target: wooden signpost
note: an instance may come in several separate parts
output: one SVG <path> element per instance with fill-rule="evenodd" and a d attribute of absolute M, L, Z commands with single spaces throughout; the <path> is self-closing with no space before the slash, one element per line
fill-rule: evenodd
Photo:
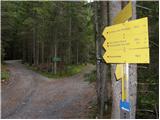
<path fill-rule="evenodd" d="M 61 60 L 61 58 L 59 57 L 52 57 L 52 62 L 60 62 Z"/>
<path fill-rule="evenodd" d="M 106 51 L 103 57 L 106 63 L 120 63 L 122 64 L 118 64 L 115 72 L 117 80 L 122 80 L 122 98 L 120 101 L 120 117 L 123 119 L 130 118 L 130 110 L 129 89 L 129 63 L 149 63 L 149 50 L 148 29 L 148 21 L 147 17 L 131 21 L 128 22 L 128 19 L 132 17 L 132 4 L 130 1 L 123 10 L 121 10 L 115 18 L 113 23 L 114 25 L 105 28 L 102 34 L 106 39 L 103 45 L 103 46 Z"/>

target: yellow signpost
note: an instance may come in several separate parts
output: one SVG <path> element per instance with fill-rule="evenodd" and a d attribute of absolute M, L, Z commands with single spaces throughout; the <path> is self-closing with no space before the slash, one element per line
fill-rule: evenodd
<path fill-rule="evenodd" d="M 119 12 L 113 21 L 113 25 L 105 28 L 102 34 L 105 38 L 106 39 L 103 45 L 103 46 L 106 51 L 104 55 L 103 54 L 103 59 L 108 63 L 115 63 L 117 64 L 115 73 L 117 80 L 122 80 L 122 98 L 120 101 L 120 117 L 123 118 L 130 118 L 130 110 L 129 89 L 129 64 L 127 63 L 149 63 L 149 51 L 148 24 L 148 20 L 146 17 L 141 19 L 134 20 L 129 22 L 125 22 L 130 18 L 132 17 L 132 2 L 129 2 L 124 9 Z"/>
<path fill-rule="evenodd" d="M 149 48 L 142 48 L 140 49 L 134 49 L 118 50 L 111 50 L 111 52 L 108 48 L 108 52 L 105 53 L 103 57 L 107 64 L 108 63 L 149 63 L 150 59 L 149 61 Z"/>
<path fill-rule="evenodd" d="M 124 9 L 120 11 L 116 17 L 114 18 L 113 23 L 114 24 L 122 23 L 126 21 L 127 20 L 132 17 L 132 4 L 130 1 L 125 7 Z"/>
<path fill-rule="evenodd" d="M 126 21 L 132 17 L 132 2 L 130 1 L 124 8 L 124 9 L 119 12 L 116 16 L 113 21 L 113 24 L 117 24 L 126 22 Z M 117 63 L 116 70 L 115 74 L 118 79 L 117 80 L 121 79 L 123 74 L 121 74 L 121 72 L 123 69 L 123 64 L 118 64 Z M 106 46 L 104 42 L 104 47 L 106 50 L 107 48 L 106 49 L 105 47 Z"/>
<path fill-rule="evenodd" d="M 145 18 L 134 20 L 133 21 L 119 24 L 108 27 L 105 28 L 102 34 L 105 36 L 106 40 L 103 45 L 103 46 L 106 50 L 106 52 L 103 57 L 106 62 L 109 63 L 149 63 L 149 51 L 148 32 L 148 20 L 145 16 Z"/>
<path fill-rule="evenodd" d="M 121 79 L 124 73 L 123 72 L 123 64 L 117 64 L 115 73 L 116 75 L 116 79 L 119 80 Z"/>
<path fill-rule="evenodd" d="M 132 2 L 130 1 L 116 16 L 113 21 L 113 24 L 117 24 L 126 22 L 126 21 L 132 17 Z M 116 69 L 116 74 L 115 74 L 117 78 L 118 75 L 121 79 L 122 77 L 123 76 L 119 76 L 121 72 L 123 69 L 123 65 L 121 64 L 117 64 Z"/>

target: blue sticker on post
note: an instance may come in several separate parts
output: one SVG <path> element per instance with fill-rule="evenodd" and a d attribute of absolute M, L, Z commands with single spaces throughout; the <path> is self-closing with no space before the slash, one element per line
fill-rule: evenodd
<path fill-rule="evenodd" d="M 129 102 L 120 100 L 120 109 L 122 109 L 129 112 L 130 110 L 130 103 Z"/>

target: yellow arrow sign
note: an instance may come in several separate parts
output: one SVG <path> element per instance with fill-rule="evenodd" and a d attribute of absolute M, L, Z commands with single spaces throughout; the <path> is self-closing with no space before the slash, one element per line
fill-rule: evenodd
<path fill-rule="evenodd" d="M 133 20 L 133 21 L 107 27 L 104 29 L 103 34 L 105 36 L 106 40 L 103 45 L 103 47 L 107 50 L 103 57 L 106 62 L 109 63 L 149 63 L 149 51 L 148 46 L 149 48 L 148 37 L 148 20 L 147 18 L 143 18 L 141 19 Z"/>
<path fill-rule="evenodd" d="M 106 62 L 109 63 L 149 63 L 150 59 L 149 61 L 149 48 L 143 48 L 139 49 L 132 49 L 116 50 L 111 50 L 111 52 L 109 48 L 108 50 L 109 51 L 105 53 L 103 57 Z"/>
<path fill-rule="evenodd" d="M 133 20 L 133 21 L 120 24 L 111 26 L 112 27 L 106 27 L 103 32 L 104 37 L 105 35 L 106 40 L 103 45 L 103 46 L 105 49 L 112 48 L 119 49 L 119 48 L 123 49 L 123 47 L 132 48 L 137 48 L 148 47 L 148 20 L 147 18 L 143 18 L 141 19 Z"/>
<path fill-rule="evenodd" d="M 149 57 L 149 48 L 144 48 L 142 49 L 133 49 L 126 51 L 126 57 L 125 55 L 126 63 L 149 63 L 150 62 Z"/>
<path fill-rule="evenodd" d="M 118 79 L 119 81 L 122 77 L 124 73 L 123 72 L 123 64 L 117 64 L 115 73 L 117 81 Z"/>
<path fill-rule="evenodd" d="M 107 50 L 107 52 L 105 53 L 103 57 L 106 62 L 109 63 L 124 63 L 125 61 L 125 54 L 123 50 L 119 50 L 118 52 L 115 50 L 109 51 L 111 50 Z"/>
<path fill-rule="evenodd" d="M 122 23 L 127 21 L 128 19 L 132 17 L 132 2 L 129 2 L 124 8 L 123 10 L 119 12 L 119 15 L 118 13 L 113 22 L 113 24 L 115 24 Z M 121 64 L 117 64 L 116 69 L 115 76 L 116 74 L 117 80 L 118 80 L 122 78 L 123 74 L 122 73 L 123 69 L 123 65 Z M 104 45 L 103 45 L 106 50 L 107 48 L 105 47 L 107 47 L 104 42 Z M 109 47 L 109 42 L 108 45 Z"/>
<path fill-rule="evenodd" d="M 123 23 L 124 22 L 130 18 L 132 17 L 132 2 L 129 2 L 124 8 L 124 9 L 120 11 L 114 19 L 113 22 L 113 24 Z"/>

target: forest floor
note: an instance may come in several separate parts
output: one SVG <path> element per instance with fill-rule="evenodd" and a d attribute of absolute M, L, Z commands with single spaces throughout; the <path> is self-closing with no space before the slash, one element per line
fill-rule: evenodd
<path fill-rule="evenodd" d="M 20 61 L 16 60 L 11 60 L 13 61 L 6 61 L 7 64 L 10 71 L 10 79 L 8 83 L 9 84 L 2 84 L 2 89 L 1 94 L 2 92 L 1 100 L 2 114 L 2 118 L 28 119 L 28 118 L 32 119 L 37 118 L 41 119 L 60 118 L 88 118 L 89 112 L 90 114 L 91 104 L 96 101 L 96 96 L 95 85 L 93 84 L 89 84 L 88 82 L 84 81 L 84 74 L 89 72 L 94 69 L 94 65 L 87 65 L 82 72 L 73 76 L 65 78 L 54 79 L 50 79 L 39 74 L 31 70 L 28 70 Z"/>

